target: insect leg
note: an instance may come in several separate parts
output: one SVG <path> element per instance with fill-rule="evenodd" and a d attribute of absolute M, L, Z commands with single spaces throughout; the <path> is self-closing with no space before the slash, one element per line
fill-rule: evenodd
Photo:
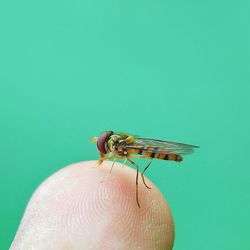
<path fill-rule="evenodd" d="M 131 160 L 132 159 L 127 158 L 128 161 L 136 167 L 136 172 L 137 170 L 136 177 L 136 200 L 139 207 L 140 208 L 139 200 L 138 195 L 138 178 L 139 168 L 137 164 Z"/>
<path fill-rule="evenodd" d="M 111 174 L 113 168 L 116 161 L 116 157 L 115 159 L 114 157 L 112 165 L 110 169 L 109 174 Z"/>
<path fill-rule="evenodd" d="M 145 186 L 149 189 L 150 189 L 152 188 L 148 186 L 145 182 L 144 174 L 145 172 L 151 164 L 153 160 L 153 158 L 151 158 L 151 160 L 148 164 L 144 169 L 141 174 L 142 179 Z"/>
<path fill-rule="evenodd" d="M 127 158 L 126 157 L 123 163 L 122 167 L 122 169 L 127 161 Z"/>
<path fill-rule="evenodd" d="M 109 155 L 111 154 L 107 155 L 109 154 L 104 154 L 100 153 L 100 156 L 97 162 L 97 167 L 100 167 L 102 165 L 103 161 L 107 160 L 110 161 L 114 159 L 115 158 L 117 158 L 113 156 L 115 155 Z"/>
<path fill-rule="evenodd" d="M 98 159 L 97 166 L 98 167 L 100 167 L 102 164 L 104 160 L 105 159 L 101 157 Z"/>
<path fill-rule="evenodd" d="M 97 163 L 97 167 L 100 167 L 105 159 L 106 159 L 105 155 L 100 153 L 100 158 L 99 158 Z"/>
<path fill-rule="evenodd" d="M 108 174 L 102 177 L 100 182 L 102 183 L 109 177 L 111 173 L 113 168 L 116 161 L 116 158 L 113 158 L 113 162 Z M 110 158 L 109 160 L 111 160 Z"/>

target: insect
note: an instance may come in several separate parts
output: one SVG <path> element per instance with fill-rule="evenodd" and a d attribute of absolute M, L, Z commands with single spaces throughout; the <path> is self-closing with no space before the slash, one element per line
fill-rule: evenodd
<path fill-rule="evenodd" d="M 195 148 L 198 148 L 198 146 L 191 145 L 180 143 L 175 142 L 144 138 L 140 138 L 136 136 L 125 133 L 115 133 L 112 131 L 106 131 L 98 137 L 95 137 L 89 141 L 96 142 L 100 155 L 98 162 L 99 167 L 104 160 L 113 160 L 113 162 L 110 170 L 110 174 L 117 159 L 124 159 L 123 166 L 128 160 L 136 169 L 136 202 L 140 208 L 138 193 L 138 186 L 139 166 L 131 159 L 136 158 L 145 158 L 150 160 L 150 161 L 141 173 L 141 177 L 144 184 L 146 188 L 151 189 L 145 182 L 144 174 L 151 164 L 154 159 L 168 160 L 173 161 L 180 162 L 183 160 L 182 156 L 184 155 L 193 153 Z"/>

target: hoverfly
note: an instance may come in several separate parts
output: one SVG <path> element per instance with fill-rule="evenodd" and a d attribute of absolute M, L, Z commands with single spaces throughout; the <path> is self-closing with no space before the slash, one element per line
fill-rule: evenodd
<path fill-rule="evenodd" d="M 110 174 L 117 159 L 124 159 L 123 166 L 128 160 L 136 169 L 136 202 L 140 208 L 138 193 L 138 184 L 139 168 L 137 164 L 131 158 L 143 158 L 150 159 L 150 161 L 141 173 L 142 180 L 146 188 L 151 189 L 146 183 L 144 177 L 145 172 L 151 164 L 154 158 L 155 159 L 167 160 L 179 162 L 183 161 L 182 155 L 190 154 L 193 153 L 195 148 L 198 148 L 198 146 L 191 145 L 180 143 L 175 142 L 144 138 L 140 138 L 136 136 L 125 133 L 115 133 L 112 131 L 106 131 L 98 137 L 95 137 L 89 141 L 93 142 L 97 142 L 97 147 L 99 151 L 100 155 L 98 162 L 98 166 L 100 166 L 104 160 L 113 160 L 113 162 L 110 170 Z"/>

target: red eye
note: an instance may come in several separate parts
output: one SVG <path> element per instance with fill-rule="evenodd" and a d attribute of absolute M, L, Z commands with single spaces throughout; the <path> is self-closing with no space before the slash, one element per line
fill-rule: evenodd
<path fill-rule="evenodd" d="M 113 133 L 112 131 L 108 131 L 104 133 L 98 138 L 97 144 L 98 150 L 101 152 L 99 153 L 106 154 L 108 153 L 105 144 L 106 146 L 106 142 Z"/>

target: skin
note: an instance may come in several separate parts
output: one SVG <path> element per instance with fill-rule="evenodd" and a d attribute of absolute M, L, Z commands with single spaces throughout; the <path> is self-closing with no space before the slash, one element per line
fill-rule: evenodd
<path fill-rule="evenodd" d="M 174 240 L 174 225 L 170 209 L 160 192 L 146 177 L 145 179 L 147 184 L 153 188 L 151 190 L 147 189 L 139 178 L 139 196 L 141 208 L 138 208 L 135 197 L 135 170 L 125 165 L 122 169 L 122 164 L 116 163 L 111 175 L 103 182 L 100 181 L 102 177 L 108 175 L 112 162 L 105 161 L 100 167 L 96 167 L 97 161 L 89 161 L 71 165 L 62 169 L 51 176 L 40 185 L 31 198 L 25 212 L 10 250 L 29 250 L 33 249 L 40 250 L 72 250 L 84 249 L 93 250 L 138 249 L 145 250 L 172 249 Z"/>

